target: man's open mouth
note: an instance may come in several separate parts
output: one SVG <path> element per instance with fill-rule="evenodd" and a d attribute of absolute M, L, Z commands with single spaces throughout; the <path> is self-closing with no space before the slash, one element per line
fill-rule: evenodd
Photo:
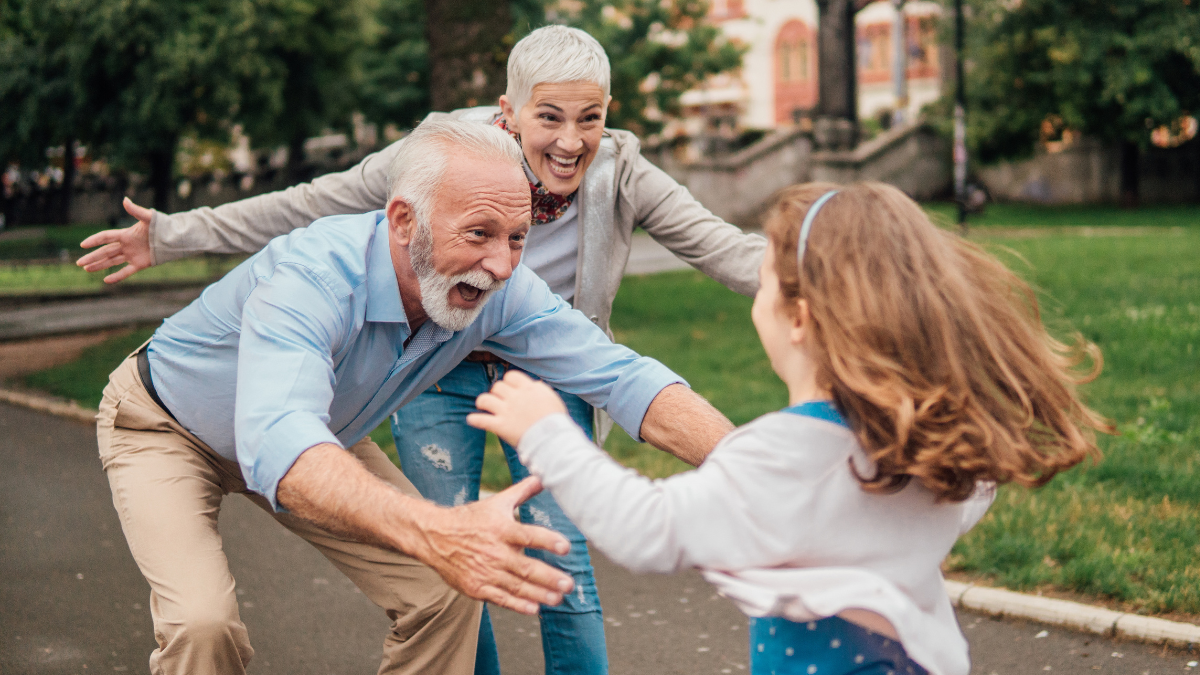
<path fill-rule="evenodd" d="M 481 289 L 461 281 L 456 286 L 462 299 L 468 302 L 473 302 L 480 298 L 484 291 Z"/>
<path fill-rule="evenodd" d="M 555 155 L 547 153 L 548 164 L 552 172 L 558 175 L 565 176 L 569 176 L 573 174 L 578 166 L 582 156 L 566 157 L 568 156 Z"/>

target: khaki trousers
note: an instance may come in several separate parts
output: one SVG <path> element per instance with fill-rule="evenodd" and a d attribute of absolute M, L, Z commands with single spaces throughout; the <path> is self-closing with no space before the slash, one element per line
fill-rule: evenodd
<path fill-rule="evenodd" d="M 472 673 L 482 604 L 453 591 L 433 570 L 409 556 L 343 538 L 288 514 L 274 513 L 266 499 L 247 491 L 237 464 L 219 456 L 154 403 L 138 377 L 135 358 L 128 358 L 111 374 L 96 422 L 100 456 L 131 553 L 151 587 L 150 606 L 158 648 L 150 655 L 150 671 L 156 674 L 242 674 L 253 653 L 245 626 L 240 620 L 234 585 L 218 529 L 218 512 L 224 495 L 239 492 L 272 515 L 275 520 L 316 547 L 371 600 L 385 611 L 393 623 L 384 639 L 383 660 L 378 673 Z M 408 480 L 369 438 L 349 449 L 372 473 L 410 495 L 420 496 Z"/>

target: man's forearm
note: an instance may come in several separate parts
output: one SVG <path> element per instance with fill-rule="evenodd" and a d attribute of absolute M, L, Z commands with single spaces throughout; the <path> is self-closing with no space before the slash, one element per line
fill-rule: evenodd
<path fill-rule="evenodd" d="M 353 456 L 338 446 L 327 444 L 320 444 L 304 452 L 280 482 L 277 491 L 277 501 L 295 515 L 314 523 L 327 530 L 351 537 L 357 540 L 422 558 L 422 539 L 417 519 L 427 510 L 436 507 L 425 501 L 407 496 L 373 475 Z"/>
<path fill-rule="evenodd" d="M 674 383 L 660 391 L 647 410 L 640 429 L 641 436 L 650 444 L 673 455 L 694 466 L 699 466 L 721 438 L 734 429 L 734 425 L 707 401 L 684 385 Z"/>

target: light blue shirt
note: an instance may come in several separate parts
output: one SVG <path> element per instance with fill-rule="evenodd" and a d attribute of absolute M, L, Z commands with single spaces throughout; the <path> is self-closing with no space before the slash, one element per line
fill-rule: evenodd
<path fill-rule="evenodd" d="M 495 292 L 477 319 L 465 330 L 453 333 L 427 320 L 412 336 L 404 311 L 391 258 L 385 213 L 379 211 L 366 214 L 328 217 L 280 237 L 205 290 L 197 300 L 166 321 L 150 342 L 149 355 L 154 385 L 162 400 L 183 426 L 225 458 L 238 461 L 248 488 L 266 497 L 278 511 L 275 489 L 301 453 L 322 442 L 347 447 L 361 440 L 395 410 L 434 384 L 472 351 L 482 348 L 606 411 L 636 439 L 649 404 L 664 387 L 684 380 L 661 364 L 610 341 L 600 329 L 550 291 L 544 280 L 520 264 L 502 290 Z"/>

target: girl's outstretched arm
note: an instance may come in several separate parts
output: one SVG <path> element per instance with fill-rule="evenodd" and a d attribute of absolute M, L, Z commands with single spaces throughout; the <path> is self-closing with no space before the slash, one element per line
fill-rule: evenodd
<path fill-rule="evenodd" d="M 765 536 L 752 514 L 755 510 L 741 486 L 757 481 L 746 476 L 736 480 L 727 463 L 705 464 L 700 469 L 654 482 L 615 462 L 594 444 L 567 415 L 560 399 L 549 386 L 512 372 L 489 392 L 479 397 L 477 407 L 486 412 L 468 415 L 468 423 L 493 432 L 517 448 L 522 461 L 550 490 L 566 514 L 597 547 L 616 562 L 636 571 L 666 572 L 697 565 L 721 568 L 739 567 L 770 556 L 772 536 Z"/>

